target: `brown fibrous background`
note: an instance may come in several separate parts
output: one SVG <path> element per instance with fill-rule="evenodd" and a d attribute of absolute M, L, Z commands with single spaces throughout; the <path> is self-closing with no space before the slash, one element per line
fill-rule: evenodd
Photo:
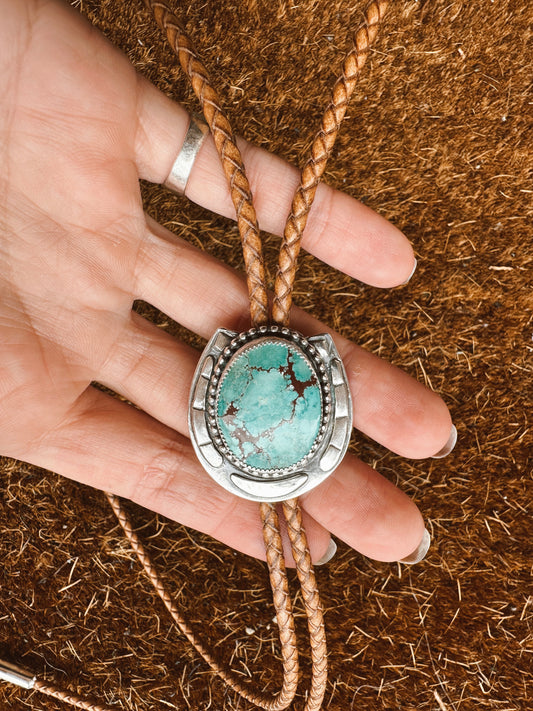
<path fill-rule="evenodd" d="M 294 301 L 369 350 L 393 362 L 441 394 L 449 406 L 459 434 L 458 446 L 446 460 L 403 460 L 365 437 L 354 437 L 353 450 L 416 500 L 434 539 L 426 560 L 413 568 L 370 561 L 341 543 L 333 561 L 317 571 L 328 626 L 330 678 L 324 709 L 452 711 L 525 711 L 533 706 L 532 400 L 533 396 L 532 89 L 531 85 L 533 5 L 513 0 L 410 0 L 394 3 L 362 77 L 327 170 L 326 181 L 364 202 L 398 226 L 411 239 L 420 264 L 408 287 L 387 291 L 365 286 L 303 254 Z M 122 711 L 236 709 L 247 708 L 211 672 L 173 626 L 119 530 L 102 493 L 18 462 L 3 459 L 0 492 L 0 656 L 22 664 L 41 676 Z M 343 0 L 260 1 L 215 0 L 176 4 L 222 96 L 236 132 L 299 166 L 303 162 L 363 3 Z M 238 673 L 274 694 L 280 683 L 279 649 L 265 566 L 200 534 L 132 505 L 128 506 L 169 587 L 198 632 Z M 160 89 L 192 111 L 199 109 L 170 49 L 140 2 L 85 0 L 75 4 Z M 155 186 L 142 185 L 147 211 L 176 234 L 238 269 L 243 269 L 235 225 Z M 0 683 L 0 708 L 61 710 L 65 705 Z M 302 691 L 293 707 L 301 709 L 309 672 L 304 611 L 293 572 L 290 576 L 302 650 Z M 201 347 L 201 341 L 144 303 L 136 308 L 172 333 Z M 272 278 L 279 240 L 265 234 L 266 261 Z"/>

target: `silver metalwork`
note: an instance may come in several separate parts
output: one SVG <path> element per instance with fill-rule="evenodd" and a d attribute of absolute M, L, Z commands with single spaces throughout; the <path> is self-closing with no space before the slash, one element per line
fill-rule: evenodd
<path fill-rule="evenodd" d="M 194 449 L 205 470 L 222 486 L 232 493 L 251 500 L 275 502 L 301 495 L 324 481 L 338 466 L 345 454 L 349 444 L 352 427 L 352 403 L 345 370 L 331 336 L 324 334 L 306 338 L 297 332 L 280 326 L 254 328 L 240 334 L 224 329 L 218 329 L 207 345 L 199 361 L 192 384 L 189 406 L 189 429 Z M 228 368 L 237 356 L 256 343 L 272 341 L 287 341 L 304 358 L 314 372 L 320 385 L 322 414 L 318 433 L 308 452 L 296 463 L 282 469 L 258 469 L 239 459 L 228 447 L 217 425 L 216 405 L 219 386 Z"/>
<path fill-rule="evenodd" d="M 164 184 L 164 186 L 173 192 L 180 195 L 184 194 L 191 171 L 198 153 L 209 130 L 207 124 L 201 119 L 195 116 L 191 116 L 189 126 L 181 149 Z"/>
<path fill-rule="evenodd" d="M 30 672 L 16 665 L 0 659 L 0 680 L 13 684 L 26 689 L 33 689 L 37 677 Z"/>

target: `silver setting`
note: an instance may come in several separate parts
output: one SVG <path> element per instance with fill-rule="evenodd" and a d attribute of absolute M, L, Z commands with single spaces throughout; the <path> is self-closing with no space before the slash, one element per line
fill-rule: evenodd
<path fill-rule="evenodd" d="M 326 368 L 315 348 L 301 334 L 274 326 L 266 330 L 265 326 L 258 333 L 256 329 L 236 335 L 223 350 L 217 361 L 214 373 L 209 382 L 206 415 L 207 426 L 211 439 L 226 458 L 242 472 L 261 478 L 283 477 L 301 469 L 318 448 L 325 435 L 329 418 L 330 386 Z M 230 370 L 234 357 L 238 356 L 246 347 L 250 350 L 264 342 L 286 341 L 297 347 L 317 379 L 320 386 L 322 407 L 322 419 L 318 434 L 309 452 L 297 462 L 289 467 L 269 469 L 252 467 L 239 459 L 227 446 L 224 436 L 218 426 L 217 408 L 218 404 L 217 393 L 224 378 Z"/>
<path fill-rule="evenodd" d="M 352 414 L 351 397 L 344 368 L 331 336 L 324 334 L 306 338 L 299 333 L 284 327 L 274 325 L 254 328 L 240 334 L 224 329 L 218 329 L 207 345 L 200 359 L 192 383 L 189 406 L 189 427 L 192 443 L 200 462 L 213 479 L 230 492 L 246 499 L 271 502 L 280 501 L 305 493 L 324 481 L 339 465 L 348 447 L 352 428 Z M 284 469 L 258 469 L 240 461 L 227 446 L 217 424 L 217 391 L 232 359 L 255 342 L 260 343 L 273 340 L 287 341 L 298 349 L 313 370 L 320 384 L 322 408 L 322 417 L 318 434 L 309 452 L 298 462 Z"/>

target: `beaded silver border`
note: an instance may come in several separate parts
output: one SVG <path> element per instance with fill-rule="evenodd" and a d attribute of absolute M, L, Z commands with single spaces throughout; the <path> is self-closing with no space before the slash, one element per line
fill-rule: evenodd
<path fill-rule="evenodd" d="M 331 403 L 330 386 L 326 368 L 316 348 L 302 335 L 285 327 L 274 326 L 251 329 L 236 336 L 222 352 L 215 366 L 208 390 L 206 417 L 209 431 L 217 449 L 231 462 L 243 472 L 262 478 L 282 477 L 295 471 L 303 466 L 317 450 L 326 432 L 331 413 Z M 295 346 L 303 355 L 317 378 L 321 392 L 321 406 L 322 410 L 320 427 L 311 449 L 302 459 L 288 467 L 267 469 L 252 467 L 243 462 L 230 450 L 218 425 L 217 411 L 219 387 L 231 368 L 233 358 L 248 346 L 254 347 L 266 342 L 277 341 L 285 341 Z"/>
<path fill-rule="evenodd" d="M 189 406 L 189 429 L 193 446 L 202 466 L 222 487 L 239 496 L 256 501 L 281 501 L 304 493 L 315 487 L 331 474 L 343 458 L 349 443 L 352 426 L 352 406 L 350 393 L 344 368 L 331 336 L 323 334 L 307 338 L 294 330 L 275 325 L 254 328 L 240 334 L 224 329 L 218 329 L 207 345 L 199 361 L 192 384 Z M 322 391 L 322 420 L 320 430 L 310 451 L 303 459 L 287 468 L 269 470 L 250 467 L 239 460 L 226 446 L 217 426 L 216 403 L 218 386 L 231 360 L 241 349 L 254 341 L 260 342 L 274 338 L 288 341 L 296 346 L 308 360 L 319 379 Z"/>

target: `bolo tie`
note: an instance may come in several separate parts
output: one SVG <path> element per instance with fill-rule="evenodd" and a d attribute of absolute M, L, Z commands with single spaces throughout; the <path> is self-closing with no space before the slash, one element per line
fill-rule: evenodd
<path fill-rule="evenodd" d="M 280 504 L 286 523 L 307 619 L 312 665 L 311 683 L 303 711 L 320 711 L 327 684 L 327 652 L 323 612 L 304 528 L 298 497 L 323 482 L 340 464 L 348 448 L 352 427 L 352 402 L 343 364 L 330 334 L 303 335 L 290 328 L 292 296 L 301 241 L 313 201 L 358 78 L 387 9 L 388 0 L 371 0 L 364 12 L 364 20 L 353 35 L 353 43 L 346 56 L 303 169 L 284 230 L 272 298 L 267 288 L 261 238 L 249 185 L 235 136 L 207 71 L 184 28 L 167 0 L 145 0 L 180 62 L 199 101 L 206 124 L 191 120 L 190 130 L 211 132 L 226 177 L 237 219 L 242 246 L 250 308 L 250 328 L 240 334 L 220 327 L 210 339 L 201 356 L 191 386 L 188 418 L 191 441 L 201 465 L 214 480 L 232 494 L 258 502 L 280 642 L 283 671 L 282 687 L 276 695 L 267 697 L 216 660 L 194 633 L 167 591 L 118 496 L 105 494 L 144 570 L 179 629 L 216 674 L 245 700 L 268 711 L 282 711 L 292 703 L 298 686 L 298 649 L 277 508 Z M 58 688 L 16 665 L 0 661 L 0 679 L 49 695 L 73 706 L 90 711 L 112 711 Z"/>

